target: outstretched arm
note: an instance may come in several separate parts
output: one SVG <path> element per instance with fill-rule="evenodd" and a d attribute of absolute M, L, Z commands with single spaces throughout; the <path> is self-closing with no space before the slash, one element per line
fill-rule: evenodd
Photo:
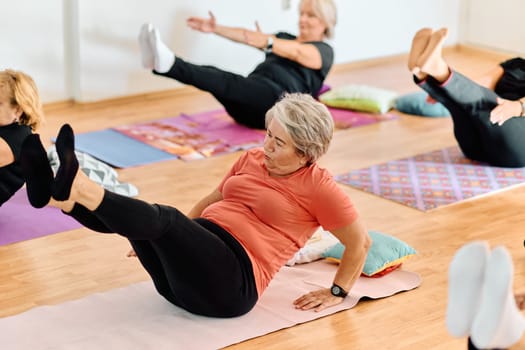
<path fill-rule="evenodd" d="M 216 18 L 210 10 L 209 18 L 193 17 L 188 18 L 187 25 L 191 28 L 206 33 L 213 33 L 230 40 L 241 43 L 260 49 L 266 48 L 271 37 L 273 41 L 272 53 L 294 61 L 308 68 L 315 69 L 320 69 L 322 66 L 322 60 L 320 52 L 314 45 L 291 40 L 279 39 L 272 35 L 266 34 L 261 31 L 257 22 L 255 23 L 256 29 L 252 30 L 238 27 L 232 27 L 216 24 Z"/>
<path fill-rule="evenodd" d="M 317 47 L 309 43 L 304 43 L 294 40 L 280 39 L 270 35 L 265 34 L 259 31 L 245 31 L 245 42 L 249 45 L 262 49 L 266 48 L 270 37 L 272 37 L 273 43 L 272 52 L 277 55 L 298 63 L 305 67 L 312 69 L 320 69 L 322 66 L 322 60 L 321 55 Z"/>
<path fill-rule="evenodd" d="M 250 45 L 245 40 L 245 31 L 248 31 L 248 29 L 237 27 L 231 27 L 217 24 L 216 19 L 212 12 L 209 10 L 209 18 L 197 17 L 189 17 L 187 20 L 187 25 L 192 29 L 205 33 L 213 33 L 220 36 L 233 41 Z"/>
<path fill-rule="evenodd" d="M 357 280 L 361 273 L 365 262 L 368 250 L 371 244 L 371 240 L 362 221 L 358 219 L 351 224 L 345 227 L 331 231 L 345 247 L 342 259 L 333 282 L 342 288 L 348 293 Z M 341 297 L 332 296 L 330 288 L 326 288 L 311 292 L 302 296 L 293 302 L 297 308 L 305 310 L 312 309 L 316 311 L 320 311 L 328 307 L 341 303 L 344 299 Z"/>

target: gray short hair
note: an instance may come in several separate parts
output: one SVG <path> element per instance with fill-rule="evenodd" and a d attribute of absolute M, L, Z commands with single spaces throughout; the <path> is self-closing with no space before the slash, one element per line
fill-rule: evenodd
<path fill-rule="evenodd" d="M 335 4 L 333 0 L 301 0 L 299 5 L 301 6 L 305 1 L 310 1 L 311 5 L 315 15 L 324 22 L 327 27 L 324 34 L 327 38 L 331 38 L 334 36 L 334 32 L 335 26 L 337 22 L 337 9 Z"/>
<path fill-rule="evenodd" d="M 266 127 L 274 119 L 278 121 L 285 129 L 291 137 L 294 146 L 299 154 L 305 155 L 310 163 L 316 162 L 320 157 L 326 153 L 330 144 L 333 135 L 334 127 L 334 123 L 331 114 L 325 105 L 314 99 L 311 95 L 298 93 L 286 93 L 266 114 Z"/>

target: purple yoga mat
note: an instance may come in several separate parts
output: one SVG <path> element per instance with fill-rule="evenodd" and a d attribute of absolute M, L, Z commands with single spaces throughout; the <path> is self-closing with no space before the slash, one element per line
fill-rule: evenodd
<path fill-rule="evenodd" d="M 525 168 L 507 168 L 495 167 L 467 159 L 457 146 L 442 149 L 416 155 L 411 157 L 389 161 L 366 168 L 354 170 L 335 177 L 337 181 L 393 201 L 424 211 L 513 187 L 525 183 Z"/>
<path fill-rule="evenodd" d="M 81 225 L 69 216 L 65 215 L 57 208 L 47 207 L 40 209 L 33 208 L 28 201 L 25 188 L 22 188 L 9 200 L 0 207 L 0 245 L 4 245 L 30 239 L 70 230 L 80 227 Z"/>

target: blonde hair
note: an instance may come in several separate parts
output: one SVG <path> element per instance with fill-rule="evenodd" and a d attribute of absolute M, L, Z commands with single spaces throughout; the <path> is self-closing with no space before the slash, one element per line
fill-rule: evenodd
<path fill-rule="evenodd" d="M 298 93 L 286 93 L 266 114 L 266 127 L 274 119 L 278 121 L 286 130 L 291 137 L 294 146 L 299 154 L 305 155 L 309 163 L 314 163 L 323 155 L 327 152 L 329 146 L 333 135 L 334 127 L 334 123 L 330 113 L 325 105 L 315 100 L 311 95 Z"/>
<path fill-rule="evenodd" d="M 12 107 L 18 107 L 23 111 L 18 121 L 19 124 L 30 126 L 33 131 L 38 128 L 44 120 L 44 115 L 42 105 L 36 84 L 30 76 L 20 71 L 9 69 L 0 71 L 0 87 L 7 96 Z"/>
<path fill-rule="evenodd" d="M 301 7 L 303 3 L 309 1 L 312 7 L 315 16 L 325 23 L 326 29 L 324 33 L 325 37 L 330 38 L 334 37 L 334 32 L 337 21 L 337 9 L 335 4 L 333 0 L 301 0 L 299 5 Z"/>

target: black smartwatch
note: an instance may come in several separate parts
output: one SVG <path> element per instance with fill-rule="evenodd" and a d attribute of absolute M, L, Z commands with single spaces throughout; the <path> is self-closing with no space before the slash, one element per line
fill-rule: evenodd
<path fill-rule="evenodd" d="M 344 298 L 349 294 L 345 290 L 336 284 L 333 284 L 330 290 L 332 295 L 338 297 Z"/>

